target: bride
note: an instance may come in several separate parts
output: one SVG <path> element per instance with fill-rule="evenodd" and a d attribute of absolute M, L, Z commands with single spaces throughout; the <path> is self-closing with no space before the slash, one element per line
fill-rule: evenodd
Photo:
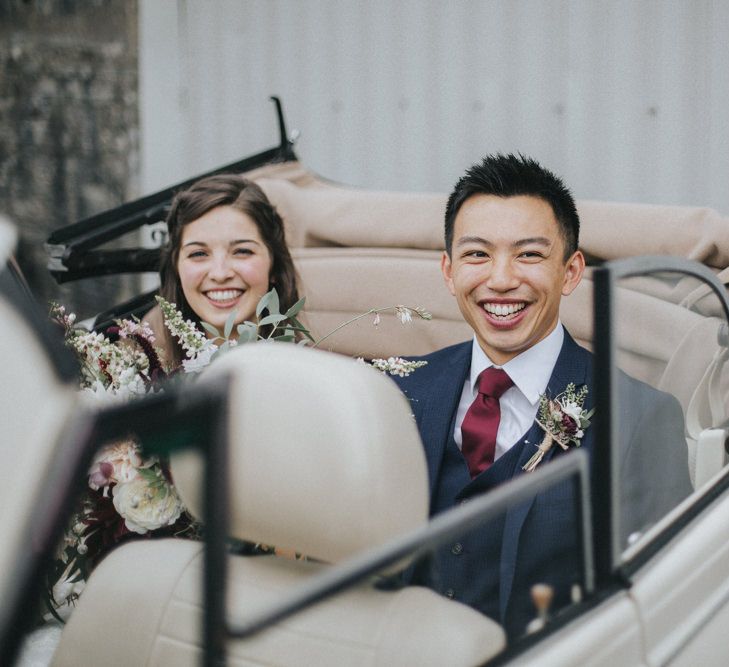
<path fill-rule="evenodd" d="M 282 308 L 286 310 L 298 301 L 295 268 L 286 244 L 283 221 L 260 187 L 242 176 L 226 174 L 204 178 L 174 197 L 167 220 L 169 240 L 163 254 L 160 270 L 161 283 L 160 294 L 168 301 L 175 304 L 185 319 L 192 320 L 202 331 L 201 322 L 207 322 L 222 331 L 231 313 L 235 311 L 235 324 L 254 319 L 256 307 L 261 297 L 275 285 Z M 44 667 L 49 664 L 63 628 L 53 619 L 27 636 L 17 664 L 21 667 Z M 155 345 L 167 370 L 177 368 L 185 357 L 182 347 L 166 328 L 160 307 L 156 305 L 144 318 L 155 333 Z"/>
<path fill-rule="evenodd" d="M 254 318 L 257 303 L 266 292 L 275 286 L 284 312 L 298 300 L 295 268 L 285 240 L 284 224 L 279 214 L 258 185 L 240 175 L 224 174 L 204 178 L 174 197 L 167 219 L 168 243 L 164 250 L 160 270 L 160 295 L 176 306 L 183 316 L 198 325 L 205 321 L 221 331 L 231 312 L 235 312 L 235 325 Z M 155 306 L 144 318 L 151 326 L 166 367 L 176 368 L 181 364 L 184 353 L 178 341 L 171 336 L 165 326 L 159 306 Z"/>

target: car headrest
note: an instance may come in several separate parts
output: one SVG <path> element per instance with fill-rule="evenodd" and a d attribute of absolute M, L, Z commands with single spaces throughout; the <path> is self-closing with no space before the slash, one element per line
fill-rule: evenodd
<path fill-rule="evenodd" d="M 2 324 L 2 345 L 0 349 L 0 364 L 3 370 L 3 380 L 0 384 L 0 421 L 2 432 L 0 439 L 0 453 L 3 463 L 0 473 L 0 505 L 3 509 L 3 519 L 0 525 L 0 594 L 7 599 L 7 587 L 18 573 L 13 571 L 15 558 L 27 554 L 29 534 L 33 512 L 37 511 L 39 497 L 48 497 L 48 490 L 41 496 L 50 470 L 60 434 L 73 412 L 76 394 L 70 383 L 62 383 L 40 336 L 0 289 L 0 320 Z"/>
<path fill-rule="evenodd" d="M 231 504 L 231 533 L 239 538 L 295 551 L 328 562 L 335 562 L 425 524 L 428 516 L 427 470 L 417 429 L 406 400 L 392 381 L 364 364 L 343 356 L 284 343 L 263 342 L 238 346 L 214 362 L 202 375 L 194 390 L 205 391 L 204 384 L 221 382 L 226 375 L 231 379 L 229 394 L 229 472 Z M 184 453 L 172 457 L 172 477 L 185 504 L 195 516 L 202 517 L 201 460 L 198 454 Z"/>

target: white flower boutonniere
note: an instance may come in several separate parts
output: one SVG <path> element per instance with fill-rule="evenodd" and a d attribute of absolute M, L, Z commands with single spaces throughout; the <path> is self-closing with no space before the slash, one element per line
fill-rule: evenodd
<path fill-rule="evenodd" d="M 585 430 L 589 425 L 595 408 L 586 412 L 583 408 L 584 401 L 588 393 L 588 388 L 584 385 L 577 391 L 574 383 L 570 383 L 562 393 L 550 400 L 545 394 L 541 395 L 537 419 L 537 423 L 545 432 L 543 440 L 537 447 L 537 451 L 522 468 L 528 473 L 534 470 L 555 442 L 564 450 L 568 449 L 570 443 L 579 448 Z"/>

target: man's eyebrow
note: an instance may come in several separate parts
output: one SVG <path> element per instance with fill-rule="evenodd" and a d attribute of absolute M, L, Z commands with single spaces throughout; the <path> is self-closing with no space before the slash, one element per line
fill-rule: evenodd
<path fill-rule="evenodd" d="M 541 245 L 549 248 L 552 244 L 551 240 L 545 237 L 531 237 L 529 238 L 521 239 L 512 243 L 513 247 L 521 247 L 534 244 L 535 245 Z"/>
<path fill-rule="evenodd" d="M 552 241 L 545 237 L 527 237 L 529 238 L 520 239 L 512 243 L 512 247 L 517 248 L 533 244 L 548 247 L 552 246 Z M 492 247 L 493 243 L 482 237 L 478 236 L 463 236 L 458 239 L 456 246 L 458 247 L 472 243 L 479 244 L 488 247 Z"/>
<path fill-rule="evenodd" d="M 456 246 L 458 247 L 472 243 L 484 245 L 490 247 L 494 244 L 482 237 L 476 236 L 464 236 L 457 239 Z"/>

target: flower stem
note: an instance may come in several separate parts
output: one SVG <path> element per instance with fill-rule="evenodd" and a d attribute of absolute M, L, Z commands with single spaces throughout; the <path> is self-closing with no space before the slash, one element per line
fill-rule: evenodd
<path fill-rule="evenodd" d="M 313 349 L 317 347 L 328 338 L 346 326 L 354 322 L 367 316 L 388 310 L 389 310 L 393 307 L 386 307 L 382 308 L 373 308 L 346 321 L 331 331 L 312 345 Z"/>

